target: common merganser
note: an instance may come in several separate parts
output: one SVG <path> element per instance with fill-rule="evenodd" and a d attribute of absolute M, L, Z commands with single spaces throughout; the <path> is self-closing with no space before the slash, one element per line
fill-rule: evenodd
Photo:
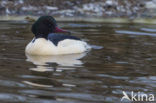
<path fill-rule="evenodd" d="M 56 55 L 67 54 L 80 53 L 88 51 L 88 50 L 92 48 L 85 42 L 78 38 L 74 36 L 62 34 L 56 34 L 59 33 L 63 33 L 68 32 L 68 31 L 61 29 L 57 26 L 56 20 L 51 16 L 41 16 L 32 26 L 31 30 L 32 32 L 35 36 L 31 42 L 26 46 L 25 51 L 27 54 L 32 55 Z"/>

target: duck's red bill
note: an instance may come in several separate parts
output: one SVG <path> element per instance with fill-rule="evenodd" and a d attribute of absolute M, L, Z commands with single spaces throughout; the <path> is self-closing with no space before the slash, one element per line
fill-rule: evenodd
<path fill-rule="evenodd" d="M 61 29 L 62 28 L 56 27 L 55 29 L 55 33 L 68 33 L 69 31 Z"/>

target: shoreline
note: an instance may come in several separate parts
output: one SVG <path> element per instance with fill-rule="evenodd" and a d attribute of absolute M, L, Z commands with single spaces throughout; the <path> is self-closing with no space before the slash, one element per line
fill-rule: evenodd
<path fill-rule="evenodd" d="M 128 18 L 117 18 L 119 17 L 106 18 L 100 17 L 102 18 L 92 17 L 87 18 L 85 17 L 60 17 L 54 16 L 57 21 L 66 22 L 70 21 L 71 22 L 85 22 L 100 23 L 131 23 L 146 24 L 156 24 L 156 19 L 154 18 L 136 18 L 132 19 Z M 35 16 L 25 15 L 21 16 L 15 15 L 7 15 L 5 16 L 0 16 L 0 21 L 27 21 L 32 22 L 36 20 L 39 16 Z"/>

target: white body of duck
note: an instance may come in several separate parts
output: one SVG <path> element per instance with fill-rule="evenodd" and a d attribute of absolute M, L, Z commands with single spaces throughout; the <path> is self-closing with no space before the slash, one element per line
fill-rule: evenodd
<path fill-rule="evenodd" d="M 50 40 L 46 40 L 45 38 L 39 38 L 34 41 L 33 39 L 28 45 L 27 44 L 25 51 L 27 54 L 34 55 L 58 55 L 67 54 L 82 53 L 87 51 L 91 48 L 86 42 L 78 40 L 68 39 L 63 40 L 59 42 L 57 46 L 53 44 Z"/>

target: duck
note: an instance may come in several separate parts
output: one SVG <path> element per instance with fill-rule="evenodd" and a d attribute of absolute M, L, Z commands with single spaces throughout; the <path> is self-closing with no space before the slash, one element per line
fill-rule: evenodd
<path fill-rule="evenodd" d="M 65 34 L 70 32 L 66 30 L 64 30 L 58 27 L 57 23 L 54 17 L 50 16 L 41 16 L 34 22 L 31 28 L 32 33 L 34 34 L 34 38 L 28 43 L 25 49 L 25 53 L 29 55 L 59 55 L 70 54 L 81 53 L 89 51 L 91 48 L 91 46 L 84 41 L 77 37 L 75 36 Z"/>

